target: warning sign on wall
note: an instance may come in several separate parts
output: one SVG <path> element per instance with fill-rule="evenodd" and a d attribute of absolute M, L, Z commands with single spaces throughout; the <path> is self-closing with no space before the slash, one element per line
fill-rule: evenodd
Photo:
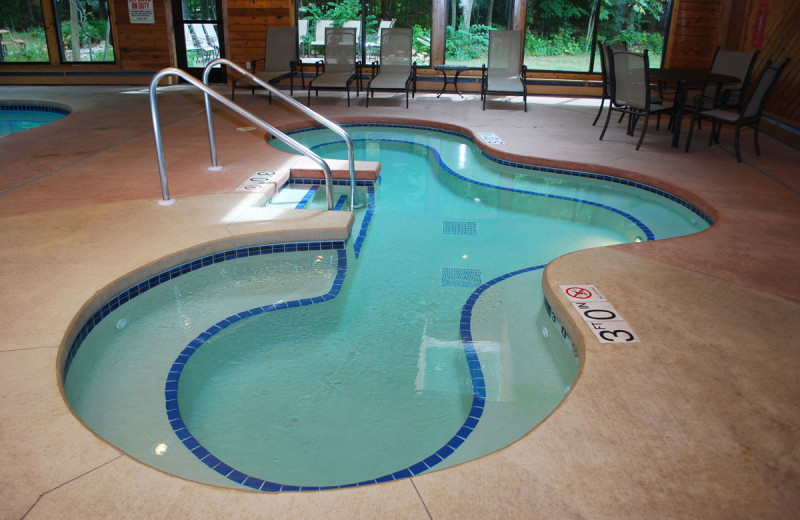
<path fill-rule="evenodd" d="M 153 0 L 128 0 L 130 22 L 134 24 L 155 24 L 154 14 Z"/>

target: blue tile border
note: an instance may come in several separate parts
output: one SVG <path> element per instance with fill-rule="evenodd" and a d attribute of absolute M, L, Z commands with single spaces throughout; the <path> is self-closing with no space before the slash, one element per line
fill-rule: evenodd
<path fill-rule="evenodd" d="M 70 114 L 69 110 L 55 106 L 38 104 L 23 103 L 9 103 L 0 101 L 0 111 L 12 111 L 35 112 L 44 112 L 62 115 L 63 116 Z"/>
<path fill-rule="evenodd" d="M 588 200 L 570 197 L 504 187 L 472 179 L 460 174 L 451 168 L 445 163 L 436 149 L 430 145 L 399 139 L 354 139 L 353 142 L 382 142 L 407 144 L 427 148 L 434 157 L 441 168 L 458 179 L 476 185 L 504 191 L 580 203 L 604 209 L 620 215 L 638 227 L 645 236 L 646 240 L 654 240 L 655 236 L 648 226 L 632 215 L 612 206 Z M 311 146 L 312 150 L 324 146 L 344 141 L 332 141 Z M 532 169 L 543 170 L 536 167 L 528 167 Z M 584 176 L 596 175 L 588 173 Z"/>
<path fill-rule="evenodd" d="M 234 322 L 251 316 L 242 316 L 248 312 L 254 315 L 296 306 L 323 302 L 333 298 L 339 293 L 347 270 L 346 252 L 340 249 L 338 272 L 331 291 L 321 297 L 256 308 L 223 320 L 199 335 L 179 355 L 170 370 L 165 385 L 166 413 L 175 434 L 188 450 L 210 468 L 232 481 L 252 489 L 266 492 L 311 491 L 357 487 L 412 477 L 428 470 L 439 464 L 456 451 L 476 428 L 482 416 L 486 401 L 486 386 L 479 358 L 473 342 L 471 324 L 473 308 L 483 293 L 498 283 L 520 274 L 542 269 L 545 265 L 525 268 L 511 272 L 484 283 L 473 291 L 462 308 L 460 334 L 473 389 L 472 404 L 464 423 L 453 436 L 438 450 L 424 459 L 410 466 L 376 478 L 353 483 L 327 486 L 306 486 L 288 485 L 262 479 L 242 473 L 215 456 L 192 436 L 181 417 L 178 400 L 178 386 L 181 373 L 192 354 L 213 336 Z"/>
<path fill-rule="evenodd" d="M 151 289 L 165 282 L 187 273 L 221 262 L 238 258 L 285 252 L 331 250 L 343 250 L 345 246 L 343 241 L 324 241 L 317 242 L 287 243 L 246 247 L 214 253 L 174 267 L 157 274 L 122 291 L 106 302 L 88 318 L 77 334 L 71 345 L 64 364 L 63 377 L 65 381 L 70 366 L 82 343 L 93 329 L 108 315 L 122 305 Z"/>
<path fill-rule="evenodd" d="M 686 208 L 705 221 L 709 226 L 713 224 L 712 219 L 702 211 L 691 203 L 664 190 L 643 183 L 609 175 L 582 171 L 548 167 L 499 159 L 479 148 L 483 156 L 492 161 L 506 166 L 557 174 L 587 178 L 626 185 L 646 191 L 665 198 Z M 352 123 L 340 125 L 345 128 L 354 127 L 401 128 L 431 131 L 461 137 L 474 144 L 473 139 L 465 133 L 457 131 L 417 125 L 413 125 L 386 123 Z M 290 134 L 323 129 L 320 125 L 286 132 Z M 437 159 L 448 171 L 461 178 L 470 182 L 475 182 L 456 173 L 442 164 L 437 151 Z M 508 189 L 495 186 L 491 186 L 500 189 Z M 582 202 L 577 199 L 566 199 Z M 401 140 L 396 140 L 400 142 L 409 142 Z M 394 141 L 387 138 L 386 141 Z"/>

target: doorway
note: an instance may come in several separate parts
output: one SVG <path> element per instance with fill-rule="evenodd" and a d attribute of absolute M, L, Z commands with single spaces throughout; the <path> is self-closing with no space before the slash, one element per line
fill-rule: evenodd
<path fill-rule="evenodd" d="M 200 79 L 206 65 L 214 59 L 224 57 L 222 13 L 221 0 L 174 0 L 172 4 L 178 65 L 180 69 L 185 71 Z M 209 76 L 209 81 L 215 83 L 226 82 L 225 68 L 220 67 L 214 67 Z"/>

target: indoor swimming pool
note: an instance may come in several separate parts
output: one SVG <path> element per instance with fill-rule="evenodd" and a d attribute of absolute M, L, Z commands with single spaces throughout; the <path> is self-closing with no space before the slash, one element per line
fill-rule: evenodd
<path fill-rule="evenodd" d="M 356 159 L 382 162 L 379 180 L 359 188 L 356 221 L 349 241 L 276 244 L 219 252 L 178 266 L 122 291 L 83 325 L 67 356 L 63 388 L 73 410 L 91 430 L 141 462 L 181 477 L 214 485 L 269 491 L 311 490 L 364 485 L 407 477 L 473 460 L 516 441 L 549 416 L 577 382 L 580 365 L 576 349 L 554 324 L 541 290 L 542 269 L 554 258 L 579 249 L 681 236 L 705 230 L 711 222 L 687 203 L 655 188 L 590 173 L 531 167 L 492 159 L 461 134 L 416 128 L 377 125 L 347 127 L 356 145 Z M 345 158 L 345 145 L 329 131 L 315 129 L 291 134 L 323 157 Z M 297 207 L 324 207 L 324 190 L 295 181 L 274 198 L 303 201 Z M 350 187 L 336 186 L 336 201 L 345 201 Z"/>
<path fill-rule="evenodd" d="M 0 105 L 0 136 L 44 125 L 59 119 L 69 114 L 69 110 L 59 107 L 41 104 L 26 103 L 22 102 L 18 103 L 1 102 Z"/>

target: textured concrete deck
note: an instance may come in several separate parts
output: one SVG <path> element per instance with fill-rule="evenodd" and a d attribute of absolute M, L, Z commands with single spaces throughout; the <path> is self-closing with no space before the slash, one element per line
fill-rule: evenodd
<path fill-rule="evenodd" d="M 285 170 L 295 159 L 264 146 L 262 133 L 235 130 L 249 124 L 226 114 L 217 118 L 217 139 L 222 172 L 210 172 L 201 98 L 179 87 L 166 89 L 160 101 L 173 206 L 159 206 L 160 191 L 147 96 L 140 88 L 0 87 L 0 99 L 55 100 L 76 110 L 60 122 L 0 138 L 0 308 L 4 325 L 0 348 L 0 518 L 520 518 L 795 518 L 800 510 L 800 359 L 797 354 L 800 331 L 800 153 L 763 135 L 761 157 L 755 157 L 750 133 L 743 135 L 743 164 L 733 158 L 731 131 L 724 132 L 721 146 L 706 147 L 707 127 L 696 133 L 691 154 L 669 148 L 670 135 L 651 127 L 640 152 L 621 126 L 613 125 L 600 143 L 600 127 L 591 127 L 597 101 L 533 97 L 525 114 L 520 104 L 490 100 L 484 113 L 477 98 L 419 94 L 406 111 L 402 96 L 379 95 L 365 109 L 363 96 L 347 109 L 342 95 L 322 94 L 312 106 L 336 122 L 387 121 L 497 133 L 506 143 L 487 148 L 496 156 L 612 174 L 645 182 L 685 197 L 712 215 L 716 223 L 709 230 L 689 237 L 581 251 L 554 260 L 545 271 L 545 292 L 582 352 L 582 371 L 572 391 L 551 417 L 515 444 L 477 461 L 396 482 L 348 490 L 272 495 L 215 488 L 182 480 L 144 466 L 94 436 L 72 415 L 60 390 L 58 372 L 65 333 L 87 303 L 100 300 L 126 281 L 129 271 L 144 266 L 151 271 L 210 250 L 260 241 L 342 237 L 349 224 L 341 215 L 252 214 L 251 200 L 232 191 L 255 169 Z M 643 338 L 635 346 L 597 343 L 557 289 L 563 284 L 595 284 Z M 236 100 L 283 129 L 303 126 L 306 122 L 277 103 L 270 108 L 262 98 L 240 94 Z"/>

